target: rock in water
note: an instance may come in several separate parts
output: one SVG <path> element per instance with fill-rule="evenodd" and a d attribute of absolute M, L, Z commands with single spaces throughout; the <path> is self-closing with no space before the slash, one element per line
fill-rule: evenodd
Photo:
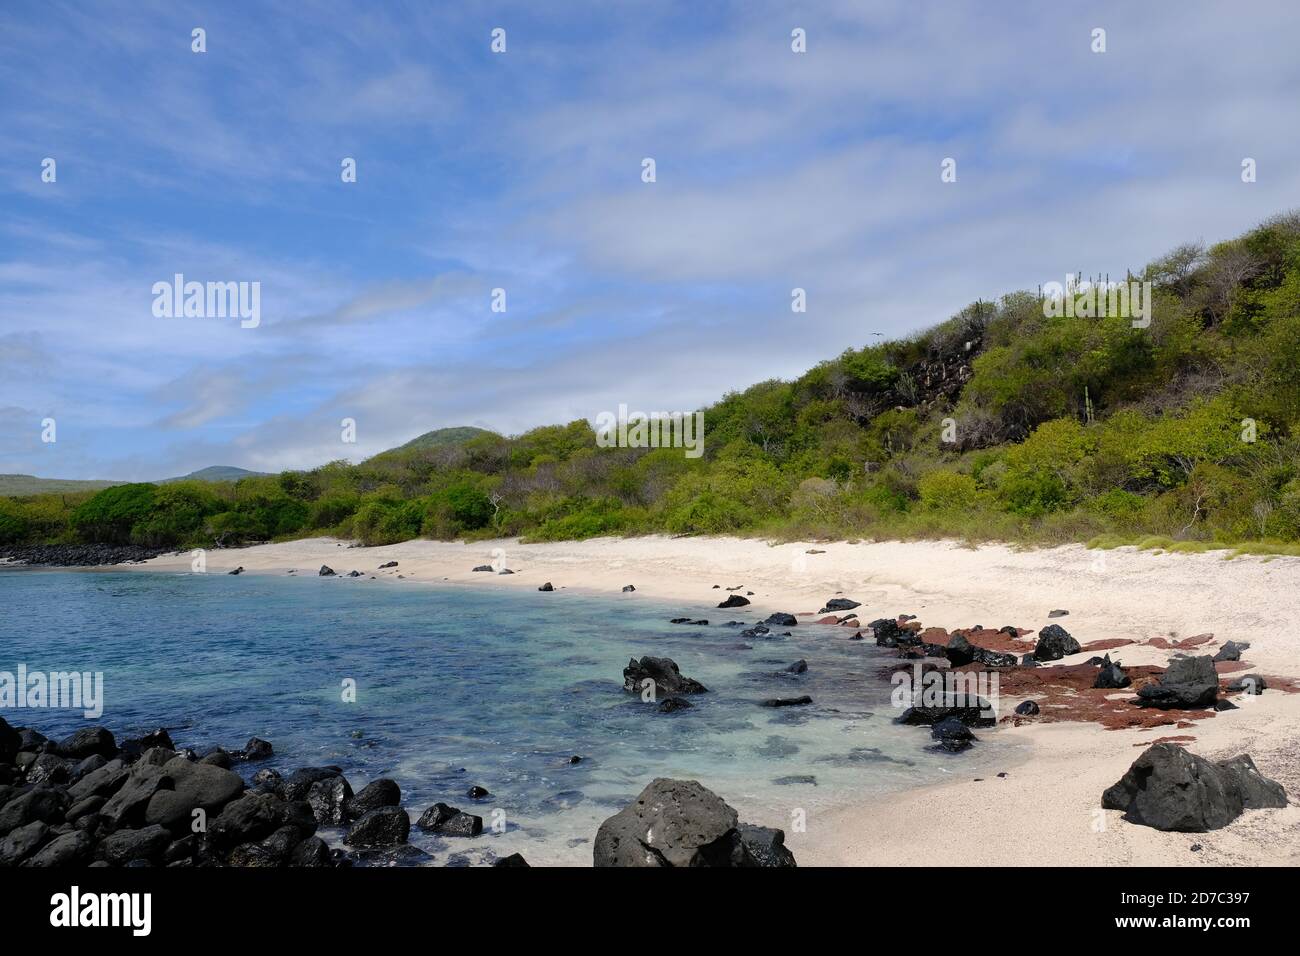
<path fill-rule="evenodd" d="M 605 820 L 598 830 L 593 847 L 594 866 L 663 867 L 710 866 L 725 867 L 752 866 L 794 866 L 794 858 L 784 846 L 784 832 L 740 824 L 736 811 L 698 782 L 658 778 L 651 782 L 632 804 Z"/>
<path fill-rule="evenodd" d="M 1203 655 L 1198 657 L 1177 657 L 1172 660 L 1158 682 L 1145 685 L 1138 689 L 1139 703 L 1143 706 L 1151 706 L 1163 709 L 1174 708 L 1194 708 L 1213 705 L 1217 697 L 1218 678 L 1211 655 Z"/>
<path fill-rule="evenodd" d="M 344 839 L 344 843 L 351 846 L 368 847 L 383 847 L 406 843 L 409 834 L 410 820 L 406 812 L 399 807 L 393 806 L 384 806 L 369 811 L 356 821 Z"/>
<path fill-rule="evenodd" d="M 805 695 L 800 697 L 790 698 L 772 698 L 761 701 L 761 705 L 767 707 L 780 708 L 794 706 L 802 706 L 812 704 L 814 700 L 809 696 Z"/>
<path fill-rule="evenodd" d="M 932 725 L 931 732 L 933 738 L 938 741 L 938 747 L 945 751 L 952 753 L 958 753 L 968 748 L 979 739 L 968 727 L 959 720 L 953 717 L 949 717 Z"/>
<path fill-rule="evenodd" d="M 449 836 L 457 836 L 470 837 L 479 835 L 482 831 L 482 817 L 466 813 L 452 806 L 439 802 L 430 807 L 418 820 L 417 825 L 420 829 Z"/>
<path fill-rule="evenodd" d="M 877 646 L 894 647 L 910 642 L 911 634 L 902 630 L 898 624 L 897 620 L 881 618 L 868 623 L 868 627 L 873 633 Z"/>
<path fill-rule="evenodd" d="M 353 796 L 344 801 L 344 813 L 347 819 L 356 820 L 373 810 L 388 807 L 400 806 L 400 786 L 394 781 L 387 778 L 379 778 L 368 784 Z"/>
<path fill-rule="evenodd" d="M 1285 806 L 1286 794 L 1280 785 L 1260 775 L 1247 754 L 1215 764 L 1170 743 L 1153 744 L 1138 758 L 1120 780 L 1102 795 L 1103 808 L 1123 811 L 1130 822 L 1166 831 L 1202 832 L 1221 828 L 1236 819 L 1244 808 Z"/>
<path fill-rule="evenodd" d="M 1058 660 L 1066 656 L 1078 653 L 1081 649 L 1079 644 L 1065 629 L 1058 625 L 1049 625 L 1039 631 L 1039 638 L 1032 655 L 1036 661 L 1047 661 Z"/>
<path fill-rule="evenodd" d="M 333 576 L 337 573 L 326 565 L 322 565 L 318 572 L 318 576 Z"/>
<path fill-rule="evenodd" d="M 544 592 L 551 592 L 555 590 L 551 582 L 547 582 L 538 588 L 539 591 Z"/>
<path fill-rule="evenodd" d="M 763 621 L 762 623 L 768 626 L 779 626 L 783 627 L 796 626 L 798 622 L 794 615 L 782 612 L 776 612 Z"/>
<path fill-rule="evenodd" d="M 691 709 L 693 706 L 690 701 L 682 697 L 669 697 L 660 701 L 657 708 L 658 712 L 663 713 L 672 713 L 680 710 Z"/>
<path fill-rule="evenodd" d="M 676 662 L 669 658 L 644 656 L 638 661 L 632 658 L 623 672 L 625 691 L 640 693 L 644 690 L 644 680 L 650 680 L 654 682 L 656 696 L 704 693 L 708 689 L 698 682 L 681 675 Z"/>
<path fill-rule="evenodd" d="M 749 605 L 751 602 L 746 598 L 736 594 L 731 594 L 724 601 L 717 605 L 718 608 L 723 609 Z"/>

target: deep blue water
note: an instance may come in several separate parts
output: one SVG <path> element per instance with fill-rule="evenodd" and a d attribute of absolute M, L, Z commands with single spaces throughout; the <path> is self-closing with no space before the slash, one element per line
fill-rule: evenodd
<path fill-rule="evenodd" d="M 928 733 L 890 723 L 889 685 L 876 676 L 886 656 L 868 641 L 850 642 L 845 628 L 800 624 L 789 638 L 751 641 L 752 650 L 737 649 L 739 628 L 720 626 L 731 619 L 754 623 L 757 616 L 692 604 L 663 604 L 634 594 L 609 596 L 304 576 L 0 570 L 0 669 L 103 671 L 105 683 L 103 723 L 121 737 L 167 726 L 179 746 L 238 748 L 254 734 L 274 743 L 276 768 L 341 764 L 354 788 L 382 775 L 396 778 L 414 814 L 439 800 L 477 812 L 490 824 L 493 810 L 503 811 L 507 830 L 471 840 L 442 841 L 412 830 L 412 840 L 442 864 L 518 852 L 537 863 L 589 863 L 594 829 L 656 775 L 698 778 L 756 823 L 783 827 L 797 855 L 800 842 L 791 814 L 800 809 L 814 828 L 819 810 L 981 769 L 992 757 L 989 745 L 958 757 L 930 754 Z M 668 656 L 711 690 L 686 711 L 665 716 L 622 690 L 621 672 L 630 656 Z M 10 724 L 32 726 L 53 737 L 88 723 L 78 711 L 0 710 Z M 773 710 L 756 705 L 764 697 L 812 695 L 814 706 Z M 670 625 L 669 617 L 708 617 L 710 627 Z M 810 665 L 804 676 L 777 673 L 800 657 Z M 357 702 L 343 702 L 341 681 L 356 680 Z M 476 783 L 493 794 L 477 803 L 464 795 Z M 809 775 L 815 783 L 781 780 Z"/>

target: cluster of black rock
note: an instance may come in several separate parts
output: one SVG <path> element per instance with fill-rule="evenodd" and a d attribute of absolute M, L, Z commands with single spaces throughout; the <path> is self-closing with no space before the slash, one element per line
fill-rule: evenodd
<path fill-rule="evenodd" d="M 168 552 L 164 549 L 130 545 L 97 544 L 64 544 L 9 546 L 0 549 L 0 558 L 32 566 L 67 567 L 89 567 L 143 562 Z"/>
<path fill-rule="evenodd" d="M 1171 743 L 1153 744 L 1140 756 L 1118 782 L 1102 794 L 1103 808 L 1122 811 L 1129 822 L 1165 831 L 1202 832 L 1218 829 L 1232 822 L 1245 810 L 1286 807 L 1289 799 L 1282 785 L 1261 775 L 1249 755 L 1243 754 L 1228 760 L 1212 762 Z"/>
<path fill-rule="evenodd" d="M 118 743 L 105 727 L 88 727 L 56 742 L 29 728 L 14 728 L 0 717 L 0 866 L 169 866 L 324 867 L 417 861 L 427 855 L 407 843 L 411 825 L 397 782 L 379 778 L 355 793 L 339 767 L 302 768 L 285 777 L 270 767 L 255 772 L 250 787 L 231 765 L 271 757 L 272 745 L 255 737 L 236 753 L 217 748 L 203 756 L 176 746 L 165 729 Z M 439 802 L 422 815 L 415 826 L 443 836 L 472 836 L 482 832 L 482 819 Z M 345 849 L 331 849 L 316 833 L 318 827 L 346 827 Z M 497 864 L 521 865 L 517 854 Z"/>

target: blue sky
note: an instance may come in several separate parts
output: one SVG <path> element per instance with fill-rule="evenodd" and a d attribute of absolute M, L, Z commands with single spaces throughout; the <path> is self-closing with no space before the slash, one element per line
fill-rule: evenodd
<path fill-rule="evenodd" d="M 790 377 L 846 348 L 932 326 L 975 299 L 1062 278 L 1069 271 L 1124 273 L 1187 239 L 1223 239 L 1300 202 L 1299 6 L 1293 2 L 1184 3 L 644 2 L 57 3 L 4 0 L 0 23 L 0 472 L 122 479 L 159 478 L 220 462 L 266 471 L 364 457 L 435 427 L 472 423 L 510 433 L 615 409 L 688 410 L 767 377 Z M 261 282 L 261 326 L 220 318 L 155 318 L 151 287 L 179 272 L 194 280 Z M 807 289 L 808 312 L 790 313 L 790 289 Z M 1258 182 L 1241 183 L 1241 158 L 1257 159 Z M 957 158 L 957 183 L 940 182 L 940 161 Z M 340 181 L 342 158 L 357 159 L 358 182 Z M 340 442 L 342 418 L 356 419 L 357 443 Z M 807 30 L 808 53 L 790 51 L 793 28 Z M 193 28 L 207 30 L 207 53 L 190 52 Z M 505 288 L 507 312 L 490 312 L 490 291 Z M 656 159 L 657 183 L 641 182 L 642 158 Z M 1092 28 L 1107 30 L 1105 54 L 1090 51 Z M 57 182 L 41 182 L 43 158 L 57 160 Z M 506 29 L 506 53 L 488 48 L 495 27 Z M 57 442 L 40 441 L 44 418 L 57 421 Z"/>

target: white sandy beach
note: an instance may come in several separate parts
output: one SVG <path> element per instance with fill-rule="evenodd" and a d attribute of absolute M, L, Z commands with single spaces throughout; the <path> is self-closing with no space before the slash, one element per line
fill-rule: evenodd
<path fill-rule="evenodd" d="M 753 606 L 740 613 L 814 612 L 837 593 L 861 602 L 861 621 L 913 613 L 927 626 L 1044 627 L 1054 607 L 1070 611 L 1060 622 L 1081 644 L 1103 639 L 1185 638 L 1211 631 L 1215 639 L 1195 652 L 1212 652 L 1228 639 L 1250 642 L 1249 669 L 1271 675 L 1300 676 L 1300 614 L 1297 610 L 1300 558 L 1224 558 L 1223 554 L 1156 554 L 1127 548 L 1098 553 L 1079 546 L 1020 551 L 1001 546 L 970 548 L 946 542 L 769 544 L 749 539 L 655 537 L 528 545 L 509 540 L 467 544 L 423 541 L 359 550 L 325 538 L 207 553 L 207 570 L 315 574 L 323 563 L 337 571 L 396 576 L 411 584 L 442 582 L 533 589 L 549 580 L 555 587 L 612 594 L 633 583 L 641 596 L 715 605 L 734 586 L 753 592 Z M 802 865 L 1175 865 L 1300 863 L 1300 806 L 1248 812 L 1225 829 L 1203 834 L 1164 833 L 1126 823 L 1117 811 L 1100 811 L 1101 792 L 1120 777 L 1146 744 L 1161 736 L 1192 735 L 1191 751 L 1213 759 L 1249 752 L 1264 775 L 1281 782 L 1296 801 L 1300 787 L 1300 695 L 1271 691 L 1186 729 L 1107 730 L 1093 723 L 1030 723 L 981 733 L 1025 743 L 1029 757 L 1007 769 L 1007 778 L 962 779 L 809 818 L 806 833 L 788 832 L 787 842 Z M 1135 644 L 1111 652 L 1126 664 L 1164 664 L 1172 652 Z M 189 570 L 191 558 L 163 556 L 133 568 Z M 501 558 L 513 575 L 474 573 L 471 567 Z M 379 573 L 378 566 L 394 559 L 400 567 Z M 1086 652 L 1062 663 L 1077 663 L 1092 655 Z"/>

